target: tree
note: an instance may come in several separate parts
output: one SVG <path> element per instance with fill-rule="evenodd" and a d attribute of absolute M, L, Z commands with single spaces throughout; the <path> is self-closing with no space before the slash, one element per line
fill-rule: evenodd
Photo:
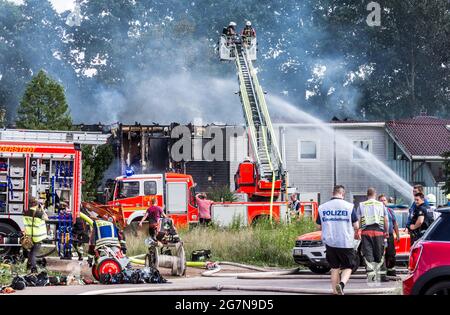
<path fill-rule="evenodd" d="M 444 193 L 446 194 L 450 194 L 450 151 L 448 152 L 447 152 L 442 155 L 445 159 L 444 164 L 443 162 L 444 176 L 445 184 L 443 187 Z"/>
<path fill-rule="evenodd" d="M 18 116 L 16 120 L 17 127 L 25 129 L 54 130 L 70 130 L 72 127 L 72 122 L 63 87 L 57 82 L 52 79 L 41 69 L 27 86 L 18 110 Z"/>
<path fill-rule="evenodd" d="M 108 168 L 114 159 L 113 147 L 109 144 L 105 144 L 97 147 L 86 145 L 82 147 L 83 165 L 83 170 L 82 174 L 84 183 L 83 186 L 83 200 L 87 201 L 91 201 L 95 199 L 98 187 L 100 186 L 102 178 L 104 173 Z"/>

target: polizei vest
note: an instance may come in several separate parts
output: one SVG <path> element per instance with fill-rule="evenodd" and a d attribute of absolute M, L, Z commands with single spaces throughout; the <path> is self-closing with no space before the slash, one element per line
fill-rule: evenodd
<path fill-rule="evenodd" d="M 318 210 L 322 228 L 322 242 L 329 246 L 339 248 L 354 248 L 354 232 L 352 220 L 353 204 L 341 199 L 333 199 L 321 205 Z"/>

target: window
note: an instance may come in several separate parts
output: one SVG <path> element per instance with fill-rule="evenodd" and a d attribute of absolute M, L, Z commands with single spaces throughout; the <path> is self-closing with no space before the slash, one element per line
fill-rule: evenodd
<path fill-rule="evenodd" d="M 436 221 L 433 225 L 431 225 L 429 234 L 426 237 L 427 240 L 440 241 L 450 241 L 450 215 L 445 214 L 441 214 L 441 215 Z"/>
<path fill-rule="evenodd" d="M 312 160 L 317 159 L 317 145 L 315 141 L 305 141 L 301 140 L 299 143 L 299 159 L 302 160 Z"/>
<path fill-rule="evenodd" d="M 137 181 L 121 181 L 119 182 L 118 195 L 118 199 L 135 197 L 140 195 L 139 188 L 139 182 Z"/>
<path fill-rule="evenodd" d="M 356 140 L 358 141 L 353 141 L 353 159 L 365 159 L 364 155 L 362 151 L 372 152 L 372 141 L 370 140 Z"/>
<path fill-rule="evenodd" d="M 144 195 L 148 196 L 149 195 L 156 195 L 157 193 L 157 185 L 155 181 L 145 181 L 144 184 Z"/>

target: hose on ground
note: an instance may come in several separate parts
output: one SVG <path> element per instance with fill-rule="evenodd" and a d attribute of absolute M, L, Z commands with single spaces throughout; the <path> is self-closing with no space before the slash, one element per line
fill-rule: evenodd
<path fill-rule="evenodd" d="M 122 294 L 131 293 L 154 292 L 193 291 L 241 291 L 264 292 L 275 292 L 291 294 L 332 294 L 331 289 L 296 288 L 265 286 L 250 286 L 228 285 L 221 285 L 216 285 L 179 286 L 163 286 L 159 287 L 155 286 L 145 286 L 130 288 L 110 289 L 90 291 L 79 294 L 82 295 L 101 295 Z M 362 295 L 385 294 L 394 294 L 398 290 L 394 288 L 362 288 L 360 289 L 348 289 L 345 291 L 347 295 Z"/>

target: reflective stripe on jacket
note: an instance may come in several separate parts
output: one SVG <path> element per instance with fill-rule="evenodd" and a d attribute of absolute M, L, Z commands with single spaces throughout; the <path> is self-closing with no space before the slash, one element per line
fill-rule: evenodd
<path fill-rule="evenodd" d="M 30 209 L 27 214 L 23 216 L 23 221 L 25 228 L 25 234 L 32 237 L 33 244 L 34 243 L 39 243 L 46 239 L 47 239 L 47 228 L 45 220 L 42 219 L 36 216 L 31 216 L 29 215 L 38 210 L 34 209 Z"/>
<path fill-rule="evenodd" d="M 360 202 L 358 214 L 360 216 L 361 224 L 361 228 L 364 229 L 368 226 L 376 224 L 382 229 L 384 229 L 384 222 L 385 208 L 383 203 L 373 199 L 371 199 L 364 202 Z"/>
<path fill-rule="evenodd" d="M 111 222 L 102 220 L 94 221 L 93 227 L 95 231 L 95 247 L 97 248 L 104 245 L 111 246 L 120 246 L 118 231 L 114 224 Z"/>

